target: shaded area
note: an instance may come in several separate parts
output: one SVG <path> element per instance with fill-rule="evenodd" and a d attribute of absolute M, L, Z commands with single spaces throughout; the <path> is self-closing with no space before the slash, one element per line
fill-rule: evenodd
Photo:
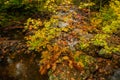
<path fill-rule="evenodd" d="M 17 41 L 12 40 L 14 41 L 9 40 L 7 41 L 0 41 L 0 73 L 1 71 L 0 75 L 0 79 L 3 80 L 47 80 L 48 77 L 46 73 L 45 77 L 44 75 L 40 75 L 39 70 L 39 66 L 40 66 L 39 64 L 40 56 L 37 52 L 37 54 L 34 53 L 36 52 L 30 51 L 27 50 L 27 46 L 23 42 L 19 41 L 15 40 Z"/>

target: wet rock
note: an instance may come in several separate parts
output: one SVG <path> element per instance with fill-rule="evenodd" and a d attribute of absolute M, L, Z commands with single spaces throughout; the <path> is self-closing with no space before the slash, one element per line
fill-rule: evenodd
<path fill-rule="evenodd" d="M 9 57 L 7 57 L 7 62 L 10 64 L 14 63 L 13 62 L 13 60 Z"/>
<path fill-rule="evenodd" d="M 26 56 L 23 54 L 18 55 L 20 54 L 16 55 L 3 56 L 5 57 L 0 59 L 1 60 L 0 63 L 0 80 L 48 80 L 48 78 L 47 74 L 45 75 L 40 75 L 39 70 L 39 64 L 38 66 L 39 59 L 33 59 L 35 58 L 31 55 L 26 54 L 28 55 Z"/>
<path fill-rule="evenodd" d="M 109 80 L 120 80 L 120 69 L 116 69 L 118 70 L 115 70 L 113 75 L 109 77 Z"/>
<path fill-rule="evenodd" d="M 68 23 L 64 22 L 59 22 L 58 25 L 60 27 L 65 27 L 69 25 Z"/>
<path fill-rule="evenodd" d="M 87 40 L 91 40 L 89 39 L 93 38 L 93 34 L 84 34 L 86 35 L 81 35 Z"/>
<path fill-rule="evenodd" d="M 6 69 L 8 72 L 8 76 L 15 78 L 17 80 L 47 80 L 47 76 L 46 78 L 41 76 L 39 73 L 39 67 L 37 63 L 35 63 L 37 62 L 33 60 L 31 61 L 28 59 L 23 59 L 15 61 L 17 59 L 12 59 L 8 57 L 7 61 L 8 61 L 9 64 L 7 65 Z"/>

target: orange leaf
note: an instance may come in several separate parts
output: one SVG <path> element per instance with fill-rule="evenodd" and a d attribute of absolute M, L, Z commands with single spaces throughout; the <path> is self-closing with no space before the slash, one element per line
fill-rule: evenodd
<path fill-rule="evenodd" d="M 47 49 L 50 51 L 52 51 L 53 50 L 51 46 L 52 45 L 47 45 Z"/>
<path fill-rule="evenodd" d="M 56 53 L 59 49 L 58 45 L 54 45 L 54 47 L 53 48 Z"/>
<path fill-rule="evenodd" d="M 46 73 L 47 69 L 43 67 L 41 67 L 39 71 L 42 75 Z"/>
<path fill-rule="evenodd" d="M 47 64 L 46 68 L 47 67 L 48 70 L 50 68 L 50 64 Z"/>
<path fill-rule="evenodd" d="M 52 66 L 52 67 L 53 72 L 56 68 L 56 64 L 55 62 Z"/>

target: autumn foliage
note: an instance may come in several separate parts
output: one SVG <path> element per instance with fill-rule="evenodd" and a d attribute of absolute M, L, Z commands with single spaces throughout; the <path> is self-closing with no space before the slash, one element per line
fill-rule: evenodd
<path fill-rule="evenodd" d="M 40 73 L 42 74 L 46 73 L 49 69 L 52 69 L 52 71 L 55 71 L 58 64 L 62 64 L 63 62 L 67 62 L 67 66 L 68 64 L 70 68 L 75 68 L 80 71 L 85 68 L 85 66 L 95 63 L 90 61 L 91 57 L 89 56 L 84 56 L 84 54 L 98 55 L 108 57 L 107 55 L 111 55 L 114 53 L 118 54 L 120 51 L 120 44 L 113 44 L 109 43 L 113 37 L 114 35 L 120 28 L 119 23 L 120 25 L 119 17 L 120 17 L 119 13 L 119 9 L 120 1 L 116 0 L 111 0 L 109 5 L 104 7 L 103 10 L 101 7 L 100 12 L 98 12 L 90 13 L 90 7 L 88 10 L 88 6 L 91 6 L 95 4 L 93 3 L 80 3 L 83 4 L 79 6 L 75 6 L 72 2 L 72 0 L 64 0 L 59 2 L 59 0 L 55 1 L 56 0 L 47 0 L 45 3 L 44 8 L 47 8 L 48 10 L 53 12 L 52 16 L 47 20 L 37 19 L 33 19 L 29 18 L 26 23 L 25 30 L 29 31 L 28 32 L 28 36 L 25 37 L 26 40 L 30 50 L 34 50 L 38 51 L 41 55 L 40 66 Z M 58 2 L 63 4 L 59 5 L 57 4 Z M 96 51 L 92 52 L 93 51 L 96 47 Z M 83 55 L 85 60 L 83 62 Z"/>

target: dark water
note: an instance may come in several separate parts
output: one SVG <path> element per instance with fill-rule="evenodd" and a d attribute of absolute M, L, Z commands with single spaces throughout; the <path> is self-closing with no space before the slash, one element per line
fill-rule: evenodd
<path fill-rule="evenodd" d="M 12 59 L 9 57 L 5 57 L 7 58 L 1 59 L 0 64 L 0 80 L 48 80 L 48 76 L 46 75 L 40 75 L 39 70 L 39 64 L 37 62 L 39 61 L 35 60 L 31 59 L 32 58 L 24 59 L 15 60 L 17 59 Z"/>

